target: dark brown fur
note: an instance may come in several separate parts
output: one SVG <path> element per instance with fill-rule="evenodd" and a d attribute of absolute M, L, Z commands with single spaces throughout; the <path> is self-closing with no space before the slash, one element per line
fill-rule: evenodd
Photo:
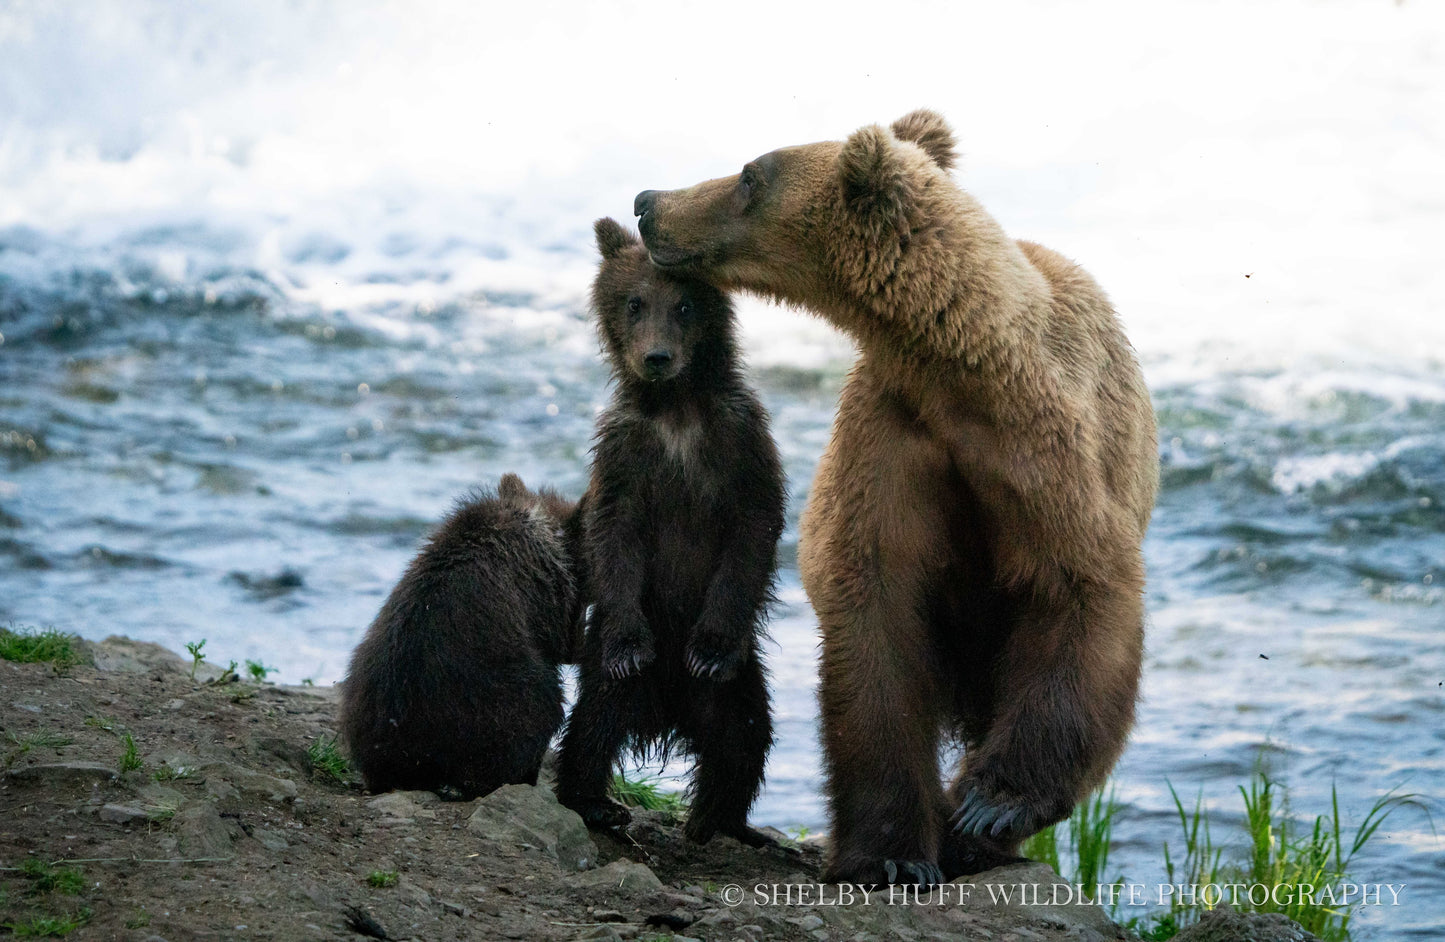
<path fill-rule="evenodd" d="M 585 599 L 579 506 L 546 489 L 532 494 L 515 475 L 503 476 L 496 496 L 473 495 L 459 503 L 407 569 L 353 655 L 342 698 L 340 729 L 369 790 L 426 789 L 464 800 L 484 795 L 504 784 L 535 783 L 545 751 L 564 718 L 558 665 L 570 661 L 581 640 Z"/>
<path fill-rule="evenodd" d="M 743 289 L 807 307 L 853 335 L 860 347 L 803 517 L 799 564 L 823 632 L 820 701 L 833 833 L 828 878 L 866 882 L 932 882 L 1013 860 L 1022 839 L 1065 816 L 1112 768 L 1132 725 L 1142 651 L 1142 543 L 1157 487 L 1156 423 L 1135 357 L 1103 292 L 1084 271 L 1047 248 L 1011 239 L 951 178 L 953 135 L 938 115 L 919 110 L 892 125 L 863 127 L 847 140 L 780 149 L 749 163 L 741 174 L 681 190 L 638 194 L 639 227 L 656 263 L 706 277 L 725 290 Z M 951 731 L 966 743 L 966 760 L 945 790 L 936 764 L 941 737 Z"/>
<path fill-rule="evenodd" d="M 595 227 L 603 261 L 593 287 L 593 306 L 616 385 L 610 405 L 599 419 L 584 527 L 596 603 L 580 663 L 578 701 L 568 721 L 558 762 L 558 798 L 594 826 L 620 826 L 631 816 L 605 794 L 621 751 L 678 743 L 697 757 L 686 835 L 702 843 L 719 831 L 755 844 L 766 840 L 745 823 L 761 784 L 772 733 L 767 687 L 759 646 L 774 573 L 776 546 L 783 524 L 783 477 L 763 407 L 739 375 L 733 335 L 733 313 L 726 296 L 706 283 L 655 270 L 640 242 L 609 218 Z"/>

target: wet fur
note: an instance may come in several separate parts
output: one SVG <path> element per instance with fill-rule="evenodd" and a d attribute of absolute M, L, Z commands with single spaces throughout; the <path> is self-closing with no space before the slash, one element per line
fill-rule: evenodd
<path fill-rule="evenodd" d="M 776 544 L 783 527 L 783 476 L 764 409 L 739 374 L 731 307 L 725 296 L 704 282 L 657 272 L 636 237 L 608 218 L 596 224 L 603 261 L 593 288 L 593 306 L 616 386 L 609 406 L 598 421 L 584 529 L 596 600 L 580 663 L 578 701 L 567 723 L 558 761 L 558 798 L 593 826 L 625 825 L 630 814 L 606 795 L 622 751 L 681 748 L 697 757 L 686 834 L 699 843 L 720 832 L 754 844 L 767 840 L 747 827 L 747 814 L 759 791 L 772 738 L 768 690 L 759 644 L 774 577 Z"/>
<path fill-rule="evenodd" d="M 1014 860 L 1023 838 L 1060 819 L 1109 773 L 1132 725 L 1142 657 L 1144 572 L 1141 547 L 1157 488 L 1156 422 L 1137 362 L 1103 290 L 1083 270 L 1047 248 L 1014 240 L 950 177 L 954 136 L 938 114 L 919 110 L 886 127 L 862 127 L 847 140 L 784 148 L 750 161 L 741 174 L 674 191 L 639 193 L 640 229 L 653 258 L 673 271 L 700 274 L 726 290 L 743 289 L 808 308 L 854 336 L 861 352 L 841 395 L 833 435 L 820 461 L 802 523 L 798 565 L 823 633 L 819 699 L 832 828 L 828 880 L 932 883 Z M 966 756 L 947 788 L 939 779 L 938 746 L 950 736 L 966 744 Z"/>
<path fill-rule="evenodd" d="M 549 491 L 530 493 L 515 475 L 506 475 L 496 495 L 476 493 L 460 501 L 407 569 L 354 653 L 342 694 L 341 732 L 370 792 L 417 788 L 438 791 L 451 798 L 471 799 L 510 783 L 534 784 L 545 752 L 564 719 L 559 665 L 570 661 L 580 643 L 586 595 L 581 555 L 581 525 L 577 505 Z"/>

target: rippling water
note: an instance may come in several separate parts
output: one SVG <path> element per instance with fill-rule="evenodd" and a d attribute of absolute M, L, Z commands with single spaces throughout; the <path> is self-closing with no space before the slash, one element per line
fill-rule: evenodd
<path fill-rule="evenodd" d="M 961 90 L 924 98 L 898 73 L 845 70 L 817 88 L 806 70 L 740 78 L 744 98 L 787 80 L 799 95 L 741 114 L 721 82 L 652 89 L 669 118 L 664 136 L 591 88 L 592 49 L 602 40 L 633 49 L 635 20 L 609 21 L 605 9 L 538 47 L 539 22 L 514 18 L 501 39 L 465 8 L 415 14 L 385 4 L 348 18 L 330 4 L 216 7 L 202 17 L 160 5 L 98 6 L 83 20 L 54 5 L 19 5 L 0 17 L 0 195 L 0 624 L 53 625 L 93 638 L 121 632 L 173 648 L 205 637 L 214 659 L 259 659 L 286 681 L 332 682 L 421 538 L 461 491 L 510 471 L 576 494 L 583 487 L 592 421 L 608 390 L 583 301 L 594 262 L 589 223 L 603 212 L 625 218 L 633 191 L 719 175 L 773 145 L 823 137 L 927 103 L 951 115 L 964 143 L 963 181 L 1019 236 L 1037 238 L 1081 260 L 1112 291 L 1143 358 L 1160 419 L 1163 487 L 1148 542 L 1150 646 L 1139 725 L 1115 778 L 1125 809 L 1113 862 L 1136 882 L 1162 880 L 1160 842 L 1180 843 L 1167 784 L 1217 809 L 1216 838 L 1240 809 L 1236 791 L 1263 750 L 1302 814 L 1326 811 L 1333 784 L 1351 821 L 1394 786 L 1436 797 L 1445 762 L 1445 282 L 1445 186 L 1437 167 L 1445 126 L 1445 23 L 1422 5 L 1215 4 L 1188 8 L 1166 33 L 1151 6 L 1119 0 L 1102 8 L 1134 19 L 1140 32 L 1113 39 L 1070 8 L 1044 3 L 986 21 L 1001 43 L 972 64 L 919 62 L 931 87 L 979 87 L 1013 63 L 1007 38 L 1042 13 L 1117 50 L 1101 64 L 1058 37 L 1045 44 L 1084 86 L 1064 92 L 1023 78 L 1008 109 Z M 757 820 L 822 829 L 814 701 L 816 629 L 796 574 L 797 521 L 851 353 L 846 341 L 804 315 L 743 300 L 741 317 L 754 380 L 772 413 L 792 493 L 771 659 L 780 730 Z M 1408 883 L 1401 907 L 1361 915 L 1366 937 L 1431 939 L 1445 919 L 1445 851 L 1425 815 L 1407 808 L 1394 815 L 1355 869 L 1362 881 Z M 476 99 L 476 89 L 529 68 L 528 49 L 551 54 L 524 104 Z M 742 27 L 718 24 L 720 45 Z"/>

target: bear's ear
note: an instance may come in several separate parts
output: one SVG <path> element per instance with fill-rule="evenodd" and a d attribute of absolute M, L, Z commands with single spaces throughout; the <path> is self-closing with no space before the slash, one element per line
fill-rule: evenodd
<path fill-rule="evenodd" d="M 890 128 L 897 139 L 914 143 L 923 149 L 941 169 L 947 171 L 953 167 L 956 159 L 955 148 L 956 143 L 953 133 L 941 115 L 931 110 L 919 109 L 904 116 L 893 123 Z"/>
<path fill-rule="evenodd" d="M 530 495 L 525 485 L 518 475 L 509 472 L 503 475 L 498 484 L 498 496 L 505 500 L 519 500 L 528 498 Z"/>
<path fill-rule="evenodd" d="M 611 217 L 604 217 L 595 221 L 594 230 L 598 248 L 604 260 L 612 258 L 628 246 L 640 244 L 638 238 Z"/>
<path fill-rule="evenodd" d="M 863 217 L 881 222 L 896 220 L 902 215 L 906 189 L 905 170 L 903 162 L 895 151 L 891 134 L 877 124 L 858 129 L 846 140 L 838 159 L 838 169 L 843 195 L 849 209 Z"/>

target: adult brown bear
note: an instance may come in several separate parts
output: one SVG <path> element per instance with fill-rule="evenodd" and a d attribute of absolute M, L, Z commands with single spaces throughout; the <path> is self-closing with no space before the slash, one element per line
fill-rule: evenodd
<path fill-rule="evenodd" d="M 1022 839 L 1062 817 L 1109 773 L 1132 726 L 1141 663 L 1144 571 L 1141 548 L 1158 484 L 1154 414 L 1134 355 L 1103 292 L 1083 270 L 1045 247 L 1012 239 L 948 174 L 954 160 L 952 132 L 937 114 L 917 110 L 891 125 L 863 127 L 846 140 L 782 148 L 748 163 L 740 174 L 680 190 L 639 193 L 635 206 L 644 240 L 657 265 L 808 308 L 854 336 L 861 352 L 841 396 L 831 440 L 822 456 L 802 524 L 799 566 L 823 633 L 820 698 L 832 831 L 829 880 L 929 883 L 1014 860 Z M 937 752 L 944 732 L 956 733 L 967 747 L 964 762 L 946 791 L 940 779 Z"/>

